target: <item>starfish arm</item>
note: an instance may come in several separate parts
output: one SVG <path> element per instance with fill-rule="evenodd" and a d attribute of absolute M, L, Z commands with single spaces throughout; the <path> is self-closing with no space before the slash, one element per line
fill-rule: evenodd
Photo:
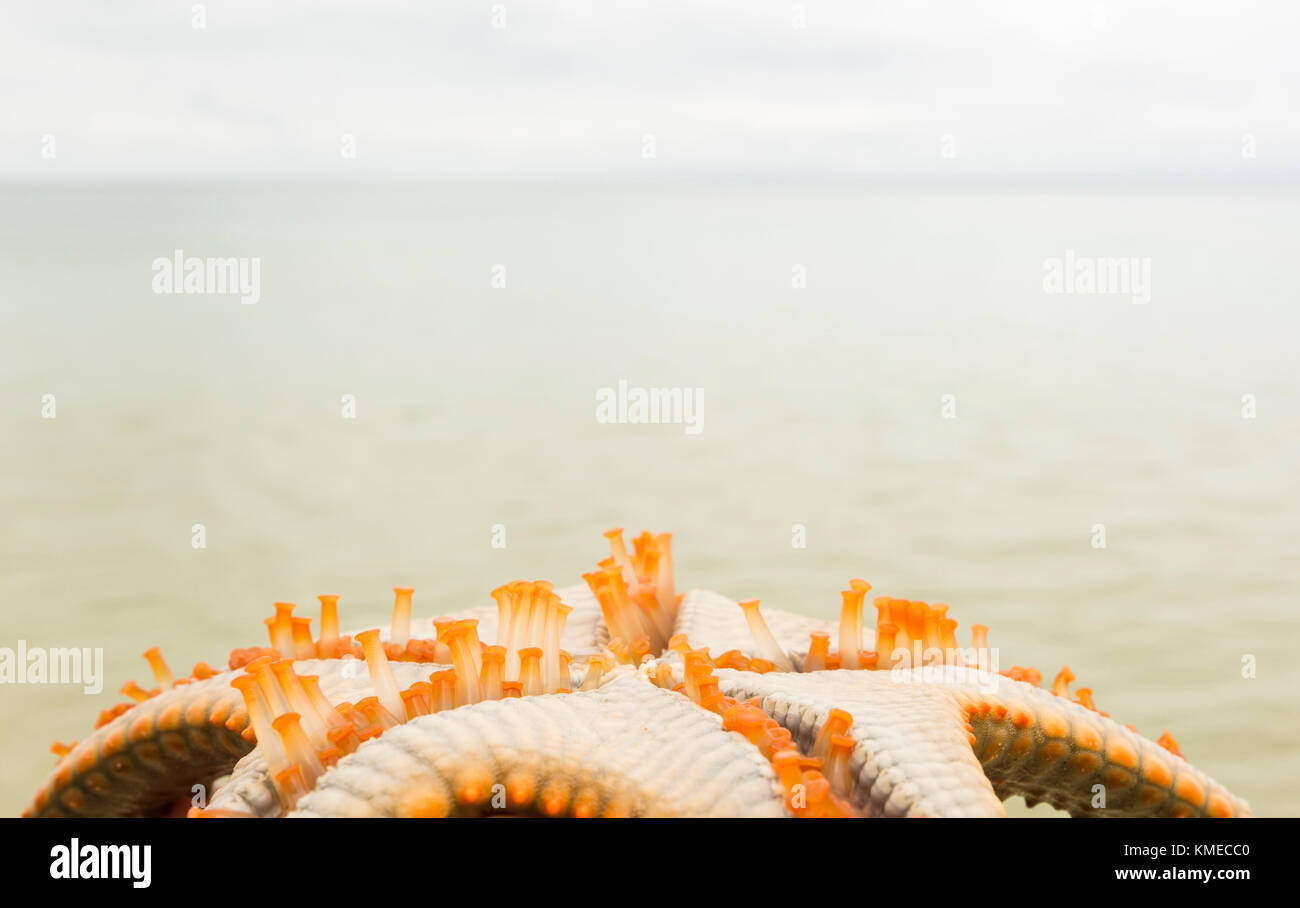
<path fill-rule="evenodd" d="M 1015 795 L 1046 802 L 1077 816 L 1249 816 L 1249 805 L 1180 757 L 1098 713 L 1035 686 L 968 668 L 941 667 L 906 671 L 833 671 L 805 675 L 719 671 L 723 691 L 738 698 L 759 697 L 764 711 L 787 728 L 805 748 L 811 745 L 832 707 L 848 711 L 854 718 L 848 734 L 856 741 L 850 765 L 854 785 L 851 801 L 873 816 L 959 816 L 996 814 L 1002 808 L 993 802 Z"/>
<path fill-rule="evenodd" d="M 1247 803 L 1179 756 L 1105 716 L 1036 686 L 994 675 L 983 675 L 980 681 L 963 680 L 951 686 L 951 697 L 969 721 L 974 751 L 1000 796 L 1023 795 L 1031 804 L 1042 800 L 1076 816 L 1189 816 L 1230 817 L 1251 815 Z M 960 674 L 974 675 L 968 668 Z"/>
<path fill-rule="evenodd" d="M 230 683 L 242 670 L 224 672 L 167 690 L 138 704 L 95 731 L 61 759 L 24 812 L 24 816 L 120 817 L 148 814 L 181 797 L 190 798 L 194 784 L 205 784 L 230 771 L 255 746 L 242 735 L 249 719 L 240 693 Z M 356 700 L 374 693 L 364 664 L 355 660 L 315 659 L 296 662 L 298 674 L 319 676 L 322 693 L 333 703 Z M 400 684 L 414 683 L 441 666 L 418 663 L 392 663 L 394 674 Z"/>
<path fill-rule="evenodd" d="M 215 791 L 209 806 L 214 815 L 233 815 L 263 818 L 284 816 L 284 810 L 261 749 L 255 748 L 235 765 L 228 780 Z M 389 663 L 400 682 L 420 680 L 418 676 L 447 667 L 429 663 Z M 347 701 L 355 701 L 374 692 L 368 684 L 353 685 L 349 688 L 334 684 L 334 695 L 326 695 L 335 705 Z M 574 669 L 571 676 L 571 685 L 575 690 L 582 682 L 582 669 Z M 626 674 L 631 670 L 623 669 L 618 674 Z M 610 674 L 607 683 L 616 675 Z"/>
<path fill-rule="evenodd" d="M 891 684 L 885 673 L 868 671 L 832 671 L 803 674 L 718 671 L 723 692 L 738 699 L 759 698 L 763 711 L 790 731 L 801 751 L 808 754 L 832 707 L 850 712 L 854 721 L 847 733 L 855 741 L 849 765 L 852 785 L 848 800 L 868 817 L 938 817 L 1005 816 L 1005 809 L 983 772 L 968 741 L 964 714 L 951 698 L 924 687 Z"/>
<path fill-rule="evenodd" d="M 720 718 L 676 694 L 653 687 L 634 675 L 623 675 L 590 692 L 485 702 L 416 719 L 367 743 L 326 773 L 289 816 L 448 816 L 504 811 L 545 815 L 786 816 L 782 790 L 770 765 L 744 737 L 722 730 Z"/>
<path fill-rule="evenodd" d="M 103 817 L 140 815 L 189 793 L 193 782 L 225 771 L 254 746 L 240 735 L 249 720 L 240 694 L 229 685 L 236 672 L 227 672 L 170 690 L 139 703 L 94 732 L 62 757 L 22 815 L 41 817 L 66 816 Z"/>

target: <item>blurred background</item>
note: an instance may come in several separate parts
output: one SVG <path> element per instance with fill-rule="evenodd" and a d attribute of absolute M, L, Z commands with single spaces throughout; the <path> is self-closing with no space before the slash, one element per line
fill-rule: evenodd
<path fill-rule="evenodd" d="M 0 645 L 103 647 L 104 693 L 88 697 L 75 685 L 0 685 L 0 813 L 18 813 L 55 762 L 48 743 L 83 738 L 126 680 L 149 676 L 139 653 L 156 644 L 177 671 L 263 640 L 272 602 L 338 592 L 345 626 L 368 627 L 390 615 L 393 585 L 414 585 L 421 616 L 489 603 L 488 590 L 516 577 L 570 584 L 607 552 L 602 529 L 673 531 L 679 590 L 700 585 L 783 609 L 834 616 L 845 580 L 865 576 L 880 593 L 947 603 L 963 627 L 986 622 L 1005 665 L 1070 666 L 1106 712 L 1153 738 L 1170 729 L 1191 761 L 1268 815 L 1300 814 L 1295 708 L 1300 505 L 1295 226 L 1300 215 L 1297 11 L 1283 4 L 861 4 L 503 2 L 429 10 L 410 4 L 74 4 L 9 11 L 0 46 L 0 615 Z M 154 294 L 152 262 L 179 249 L 192 256 L 258 258 L 261 299 L 248 306 L 231 294 Z M 618 385 L 704 389 L 703 430 L 597 422 L 596 393 Z M 1045 263 L 1068 254 L 1149 261 L 1150 303 L 1125 294 L 1045 293 Z"/>

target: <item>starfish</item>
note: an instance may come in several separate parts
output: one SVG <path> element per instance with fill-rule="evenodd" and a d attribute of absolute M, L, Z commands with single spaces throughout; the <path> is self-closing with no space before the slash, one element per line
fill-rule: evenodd
<path fill-rule="evenodd" d="M 1044 689 L 1039 671 L 1017 666 L 1001 672 L 983 625 L 972 625 L 970 647 L 959 647 L 947 606 L 878 596 L 875 629 L 862 626 L 868 583 L 855 578 L 843 592 L 839 624 L 698 590 L 676 595 L 669 534 L 637 536 L 629 553 L 618 528 L 605 533 L 612 551 L 579 585 L 557 590 L 547 581 L 516 581 L 492 591 L 496 605 L 413 622 L 411 588 L 396 588 L 392 624 L 347 636 L 338 632 L 338 596 L 322 596 L 320 637 L 284 602 L 267 622 L 271 645 L 232 651 L 225 672 L 200 663 L 188 678 L 175 679 L 155 647 L 146 654 L 158 685 L 150 691 L 131 681 L 122 690 L 132 701 L 103 712 L 93 734 L 79 744 L 53 746 L 60 759 L 24 816 L 187 815 L 191 817 L 557 815 L 590 816 L 866 817 L 1005 816 L 1004 800 L 1017 794 L 1080 816 L 1249 816 L 1248 804 L 1184 760 L 1169 733 L 1152 742 L 1098 710 L 1087 687 L 1070 694 L 1069 668 Z"/>

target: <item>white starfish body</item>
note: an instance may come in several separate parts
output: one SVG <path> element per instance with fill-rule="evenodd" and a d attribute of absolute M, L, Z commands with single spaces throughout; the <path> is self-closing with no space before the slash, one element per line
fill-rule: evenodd
<path fill-rule="evenodd" d="M 734 601 L 705 589 L 674 596 L 666 537 L 659 537 L 663 561 L 643 536 L 634 558 L 614 539 L 616 557 L 582 586 L 553 591 L 549 584 L 512 584 L 497 591 L 499 609 L 475 609 L 432 622 L 409 621 L 410 590 L 398 591 L 405 612 L 386 638 L 394 659 L 414 652 L 413 661 L 390 661 L 373 631 L 365 633 L 366 659 L 308 657 L 356 644 L 289 638 L 287 609 L 268 621 L 273 641 L 307 655 L 294 660 L 262 655 L 243 670 L 200 675 L 141 700 L 66 752 L 27 815 L 124 815 L 149 812 L 190 793 L 192 784 L 228 774 L 201 815 L 290 816 L 440 816 L 508 812 L 543 815 L 726 816 L 858 815 L 868 817 L 1003 816 L 1003 799 L 1019 794 L 1080 816 L 1249 816 L 1247 804 L 1173 753 L 1091 708 L 1020 680 L 958 664 L 800 671 L 827 663 L 826 639 L 851 632 L 859 637 L 852 664 L 876 665 L 875 647 L 895 633 L 888 623 L 856 631 L 866 583 L 854 580 L 840 624 Z M 952 632 L 945 607 L 903 602 L 912 612 L 913 641 Z M 625 632 L 649 629 L 659 643 L 644 657 L 646 642 L 611 639 L 611 618 Z M 798 799 L 819 785 L 825 810 L 810 810 Z M 319 678 L 316 706 L 295 678 Z M 518 681 L 492 675 L 491 666 L 513 665 Z M 456 657 L 452 667 L 421 658 L 436 651 Z M 512 644 L 479 649 L 478 632 Z M 472 685 L 452 677 L 473 665 Z M 900 600 L 877 600 L 882 616 Z"/>

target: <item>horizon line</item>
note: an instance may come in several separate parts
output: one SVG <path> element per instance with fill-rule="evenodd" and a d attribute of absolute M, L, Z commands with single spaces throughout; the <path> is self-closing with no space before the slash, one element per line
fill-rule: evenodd
<path fill-rule="evenodd" d="M 741 173 L 699 173 L 691 174 L 444 174 L 328 174 L 318 173 L 296 174 L 272 173 L 184 175 L 94 174 L 53 175 L 25 174 L 0 175 L 0 187 L 180 186 L 285 184 L 322 186 L 501 184 L 545 185 L 606 184 L 638 185 L 693 184 L 738 185 L 752 184 L 855 185 L 878 187 L 1062 187 L 1116 186 L 1120 187 L 1300 187 L 1300 173 L 1273 173 L 1252 175 L 1143 173 L 979 174 L 946 175 L 932 174 L 864 174 L 842 173 L 796 174 L 772 172 Z"/>

